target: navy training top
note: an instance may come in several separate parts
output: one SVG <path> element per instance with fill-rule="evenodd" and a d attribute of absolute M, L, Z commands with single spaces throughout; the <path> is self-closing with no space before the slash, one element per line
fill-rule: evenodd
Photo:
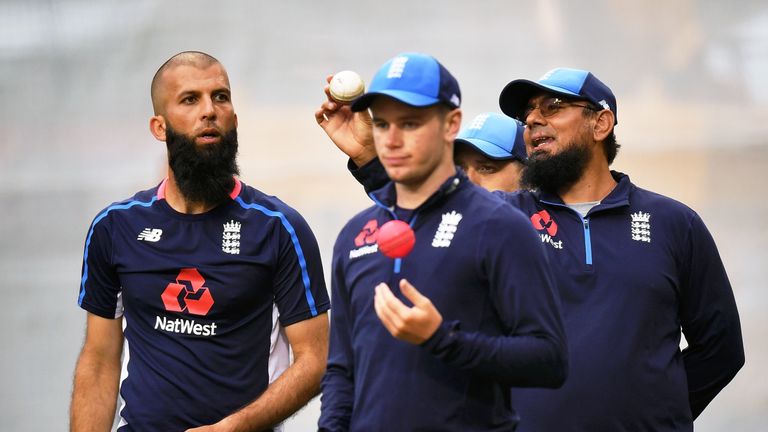
<path fill-rule="evenodd" d="M 105 318 L 124 318 L 124 334 L 126 343 L 120 389 L 120 431 L 141 430 L 178 430 L 214 423 L 254 400 L 267 388 L 275 342 L 271 337 L 273 330 L 273 308 L 277 306 L 280 324 L 287 326 L 327 311 L 329 304 L 317 242 L 308 225 L 297 212 L 282 202 L 236 180 L 229 200 L 204 214 L 182 214 L 172 209 L 164 199 L 165 183 L 107 207 L 94 220 L 87 234 L 80 291 L 78 302 L 83 309 Z M 287 365 L 287 358 L 278 361 Z"/>
<path fill-rule="evenodd" d="M 635 186 L 625 174 L 612 172 L 618 186 L 584 217 L 568 207 L 556 196 L 525 191 L 502 196 L 529 216 L 556 267 L 554 275 L 560 290 L 571 363 L 568 380 L 560 389 L 553 391 L 542 389 L 514 389 L 513 394 L 523 416 L 519 430 L 525 432 L 556 430 L 575 431 L 613 430 L 693 431 L 693 421 L 736 374 L 745 361 L 738 313 L 730 283 L 713 239 L 698 214 L 680 202 Z M 681 330 L 685 335 L 688 347 L 680 351 Z"/>
<path fill-rule="evenodd" d="M 510 400 L 510 386 L 560 386 L 566 367 L 565 344 L 558 303 L 542 245 L 526 218 L 521 213 L 460 175 L 451 178 L 430 198 L 412 213 L 409 221 L 415 232 L 416 245 L 406 258 L 390 259 L 378 251 L 378 228 L 395 217 L 393 183 L 370 195 L 377 204 L 355 216 L 342 230 L 333 249 L 331 340 L 328 368 L 322 384 L 320 431 L 348 431 L 436 430 L 445 431 L 510 431 L 518 421 Z M 398 282 L 405 277 L 436 306 L 444 321 L 436 333 L 420 347 L 394 338 L 380 322 L 373 308 L 374 286 L 385 281 L 398 298 L 410 305 L 400 292 Z"/>

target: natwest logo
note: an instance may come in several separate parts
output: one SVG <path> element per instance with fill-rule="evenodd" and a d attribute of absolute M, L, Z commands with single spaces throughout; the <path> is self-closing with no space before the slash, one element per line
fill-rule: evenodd
<path fill-rule="evenodd" d="M 378 223 L 376 219 L 372 219 L 366 223 L 361 231 L 356 237 L 354 241 L 355 246 L 359 247 L 376 243 L 378 235 Z"/>
<path fill-rule="evenodd" d="M 552 238 L 557 234 L 558 226 L 546 210 L 542 210 L 534 214 L 530 218 L 534 228 L 538 231 L 545 231 L 544 233 L 540 232 L 539 235 L 543 243 L 547 243 L 556 249 L 563 249 L 562 240 L 556 241 Z"/>
<path fill-rule="evenodd" d="M 209 289 L 204 286 L 205 280 L 196 268 L 187 268 L 181 270 L 177 277 L 175 282 L 169 283 L 161 295 L 166 310 L 174 312 L 186 312 L 190 314 L 204 316 L 209 312 L 213 305 L 214 301 Z"/>
<path fill-rule="evenodd" d="M 378 223 L 376 219 L 370 219 L 363 227 L 359 234 L 355 237 L 354 242 L 356 249 L 350 250 L 349 255 L 350 259 L 372 254 L 378 251 L 378 246 L 377 242 L 378 234 Z"/>
<path fill-rule="evenodd" d="M 535 229 L 540 230 L 538 231 L 546 230 L 550 236 L 555 236 L 557 232 L 558 226 L 546 210 L 541 210 L 541 211 L 531 216 L 531 221 Z"/>

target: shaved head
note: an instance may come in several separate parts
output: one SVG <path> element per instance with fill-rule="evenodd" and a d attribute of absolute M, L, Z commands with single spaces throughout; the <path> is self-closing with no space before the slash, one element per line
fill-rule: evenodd
<path fill-rule="evenodd" d="M 162 108 L 164 101 L 164 96 L 162 89 L 165 83 L 163 77 L 166 71 L 179 66 L 190 66 L 202 69 L 205 69 L 215 64 L 222 65 L 219 61 L 211 55 L 197 51 L 184 51 L 173 56 L 169 59 L 158 69 L 153 78 L 151 85 L 151 98 L 155 115 L 162 115 Z"/>

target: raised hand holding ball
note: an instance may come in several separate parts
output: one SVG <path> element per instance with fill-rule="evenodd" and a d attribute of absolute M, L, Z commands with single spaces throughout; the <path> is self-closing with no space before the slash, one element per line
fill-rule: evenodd
<path fill-rule="evenodd" d="M 365 92 L 365 85 L 360 75 L 353 71 L 346 70 L 337 73 L 333 76 L 329 84 L 329 91 L 332 98 L 336 101 L 343 104 L 349 103 L 361 95 Z"/>

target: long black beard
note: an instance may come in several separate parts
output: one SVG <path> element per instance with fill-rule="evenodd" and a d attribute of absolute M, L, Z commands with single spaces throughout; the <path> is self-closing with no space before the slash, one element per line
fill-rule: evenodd
<path fill-rule="evenodd" d="M 533 153 L 526 162 L 521 177 L 521 184 L 527 189 L 537 189 L 546 193 L 557 194 L 565 188 L 569 187 L 579 180 L 584 172 L 590 157 L 590 152 L 587 146 L 572 143 L 566 149 L 555 155 Z"/>
<path fill-rule="evenodd" d="M 238 149 L 237 132 L 234 128 L 222 136 L 219 143 L 200 146 L 196 145 L 193 138 L 176 132 L 167 124 L 166 139 L 170 167 L 173 173 L 176 183 L 185 199 L 190 202 L 201 203 L 212 206 L 218 204 L 226 199 L 234 186 L 233 176 L 240 174 L 236 159 Z"/>

